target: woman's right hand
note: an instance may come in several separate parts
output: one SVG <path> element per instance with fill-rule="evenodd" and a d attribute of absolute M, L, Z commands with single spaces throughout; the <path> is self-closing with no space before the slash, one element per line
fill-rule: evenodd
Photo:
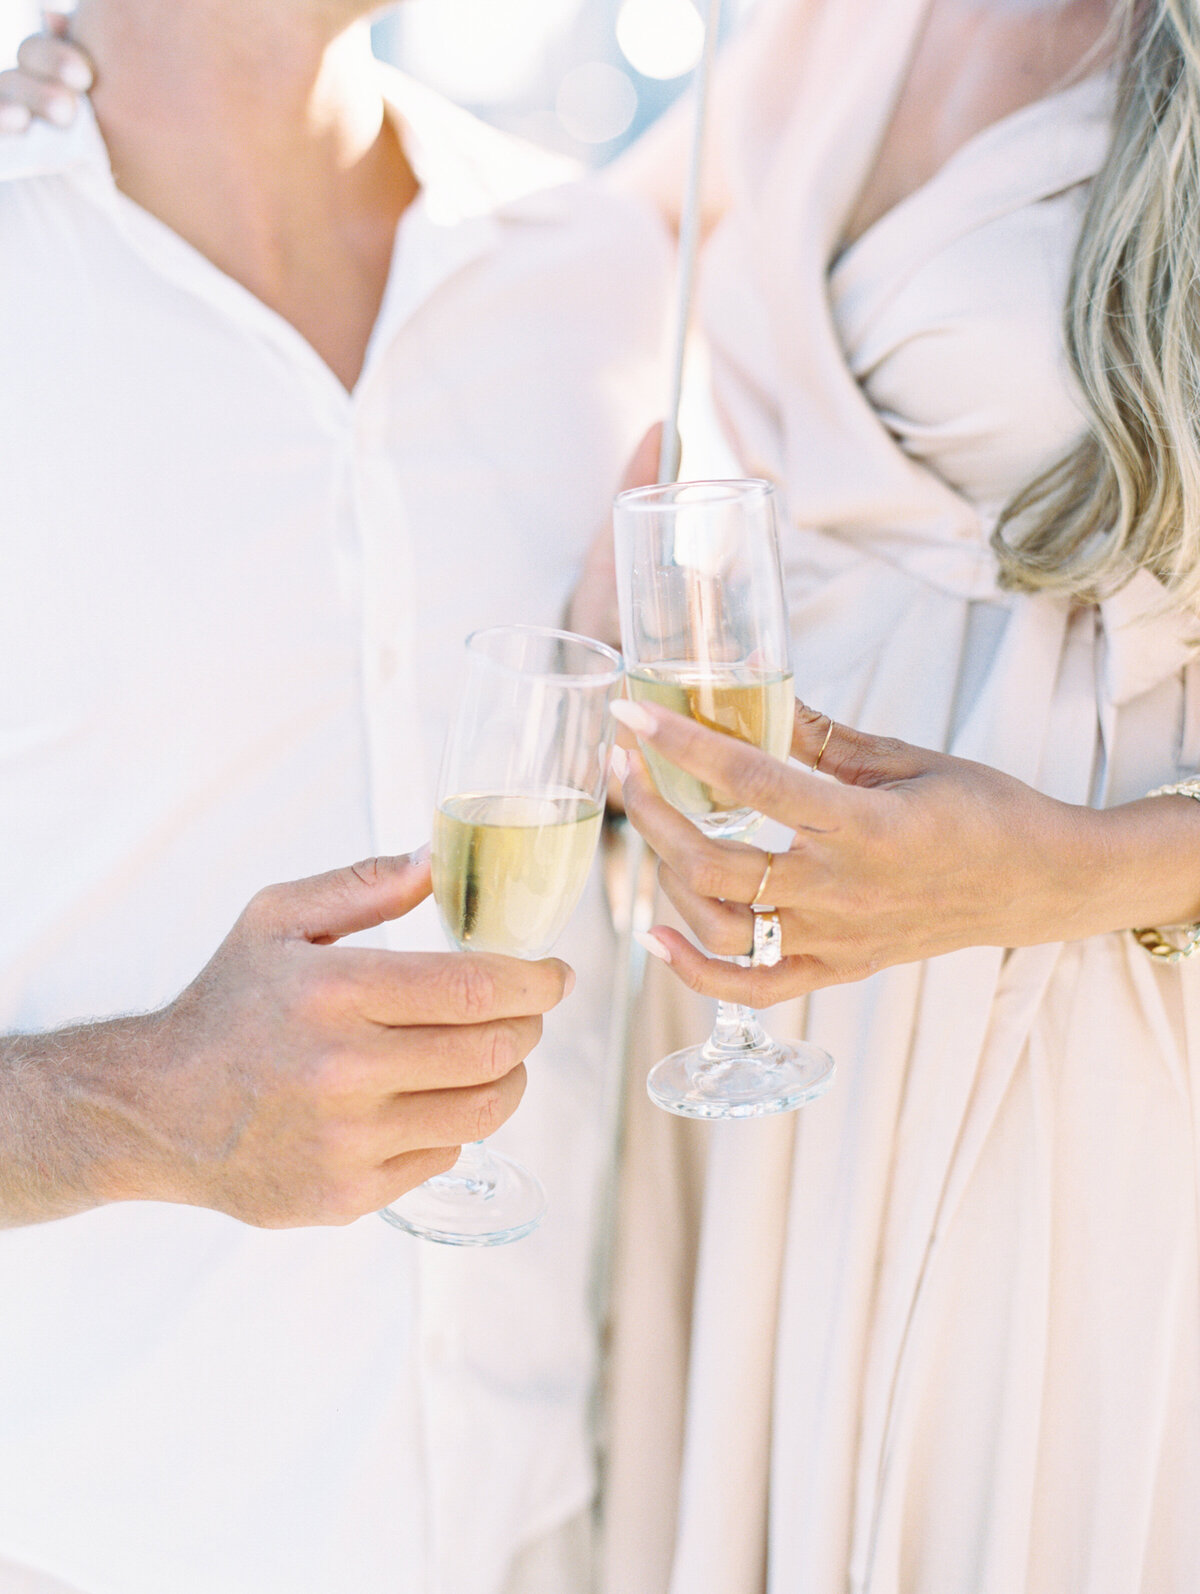
<path fill-rule="evenodd" d="M 44 17 L 45 31 L 27 38 L 19 48 L 17 68 L 0 73 L 0 134 L 24 132 L 36 118 L 60 127 L 69 126 L 76 115 L 79 96 L 90 91 L 94 78 L 92 66 L 86 55 L 68 40 L 68 17 L 48 11 Z"/>
<path fill-rule="evenodd" d="M 592 541 L 568 609 L 566 625 L 572 631 L 604 642 L 620 650 L 621 638 L 618 608 L 612 517 L 611 513 Z M 653 484 L 657 477 L 663 430 L 662 423 L 656 423 L 644 435 L 628 464 L 620 487 L 620 491 Z M 607 802 L 610 813 L 619 814 L 624 810 L 616 757 L 613 776 L 610 780 Z M 618 746 L 613 752 L 619 756 L 622 747 L 633 748 L 634 737 L 618 726 Z"/>
<path fill-rule="evenodd" d="M 620 649 L 621 641 L 618 609 L 612 521 L 611 514 L 596 534 L 588 551 L 568 611 L 567 626 L 577 633 L 594 638 Z M 662 438 L 662 423 L 655 423 L 643 437 L 628 464 L 619 490 L 651 485 L 657 478 Z"/>

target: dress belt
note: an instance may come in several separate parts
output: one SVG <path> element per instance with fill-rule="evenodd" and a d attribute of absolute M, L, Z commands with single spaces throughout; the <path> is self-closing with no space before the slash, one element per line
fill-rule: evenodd
<path fill-rule="evenodd" d="M 807 527 L 784 553 L 786 570 L 808 590 L 868 565 L 882 574 L 888 567 L 941 591 L 958 602 L 988 602 L 1007 608 L 1023 603 L 1068 605 L 1070 601 L 1048 593 L 1023 597 L 1000 589 L 997 583 L 995 560 L 987 544 L 975 538 L 938 538 L 936 527 L 911 531 L 874 528 L 860 533 Z M 1139 570 L 1120 591 L 1097 605 L 1102 648 L 1099 685 L 1112 706 L 1121 707 L 1180 672 L 1200 656 L 1200 617 L 1164 607 L 1165 589 L 1148 570 Z"/>

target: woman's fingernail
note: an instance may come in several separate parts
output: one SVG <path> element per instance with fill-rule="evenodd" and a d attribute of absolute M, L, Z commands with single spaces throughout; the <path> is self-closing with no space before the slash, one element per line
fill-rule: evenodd
<path fill-rule="evenodd" d="M 74 119 L 75 113 L 75 106 L 73 101 L 59 96 L 50 99 L 46 105 L 46 117 L 58 127 L 63 128 L 70 126 Z"/>
<path fill-rule="evenodd" d="M 611 752 L 611 770 L 619 782 L 623 784 L 627 776 L 629 767 L 629 757 L 627 751 L 619 745 L 614 745 Z"/>
<path fill-rule="evenodd" d="M 64 85 L 76 91 L 85 93 L 91 89 L 93 82 L 93 73 L 88 63 L 78 56 L 72 54 L 64 60 L 61 68 L 60 79 Z"/>
<path fill-rule="evenodd" d="M 431 856 L 431 842 L 428 841 L 408 855 L 408 861 L 411 865 L 420 866 L 427 862 Z"/>
<path fill-rule="evenodd" d="M 647 709 L 626 699 L 618 699 L 610 705 L 610 711 L 618 721 L 639 736 L 652 736 L 657 729 L 657 722 Z"/>
<path fill-rule="evenodd" d="M 31 120 L 31 114 L 26 106 L 10 103 L 0 104 L 0 132 L 9 133 L 18 133 L 24 131 L 29 127 Z"/>
<path fill-rule="evenodd" d="M 669 965 L 672 961 L 670 950 L 662 941 L 651 932 L 639 932 L 634 932 L 634 939 L 651 955 Z"/>
<path fill-rule="evenodd" d="M 576 984 L 576 975 L 574 969 L 567 965 L 564 983 L 564 999 L 571 994 Z"/>

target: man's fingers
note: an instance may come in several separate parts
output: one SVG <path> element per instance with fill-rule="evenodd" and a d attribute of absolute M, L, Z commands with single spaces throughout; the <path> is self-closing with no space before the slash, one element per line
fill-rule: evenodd
<path fill-rule="evenodd" d="M 425 1092 L 397 1097 L 385 1104 L 369 1129 L 372 1143 L 369 1155 L 381 1165 L 406 1152 L 426 1147 L 468 1143 L 489 1137 L 513 1114 L 521 1101 L 527 1082 L 526 1070 L 522 1064 L 500 1079 L 464 1088 Z"/>
<path fill-rule="evenodd" d="M 324 874 L 268 887 L 254 897 L 242 918 L 264 934 L 325 945 L 355 931 L 374 928 L 405 913 L 422 901 L 432 889 L 427 848 L 408 856 L 373 858 Z"/>
<path fill-rule="evenodd" d="M 444 1025 L 373 1028 L 361 1062 L 361 1089 L 372 1094 L 427 1091 L 488 1084 L 507 1075 L 530 1055 L 541 1039 L 544 1022 L 539 1014 L 506 1018 L 475 1025 Z"/>
<path fill-rule="evenodd" d="M 613 715 L 665 759 L 728 796 L 730 806 L 750 807 L 795 828 L 834 830 L 842 819 L 844 803 L 836 788 L 816 780 L 736 738 L 707 728 L 658 704 L 620 700 L 612 705 Z"/>
<path fill-rule="evenodd" d="M 370 1195 L 364 1206 L 366 1211 L 380 1211 L 432 1177 L 450 1171 L 458 1159 L 462 1147 L 454 1145 L 446 1147 L 403 1153 L 388 1160 L 378 1171 L 372 1182 Z"/>
<path fill-rule="evenodd" d="M 61 84 L 65 88 L 80 93 L 87 93 L 93 85 L 93 71 L 87 57 L 75 47 L 60 38 L 43 33 L 25 39 L 18 50 L 18 65 L 23 72 L 45 81 L 47 85 Z"/>
<path fill-rule="evenodd" d="M 895 739 L 873 736 L 831 720 L 830 716 L 797 702 L 795 712 L 791 757 L 810 768 L 819 761 L 819 770 L 845 784 L 869 787 L 915 777 L 925 771 L 938 755 Z"/>
<path fill-rule="evenodd" d="M 333 947 L 320 953 L 328 987 L 362 1019 L 385 1026 L 478 1025 L 496 1020 L 543 1014 L 555 1007 L 574 985 L 574 971 L 558 959 L 527 961 L 484 953 L 402 953 L 359 947 Z"/>

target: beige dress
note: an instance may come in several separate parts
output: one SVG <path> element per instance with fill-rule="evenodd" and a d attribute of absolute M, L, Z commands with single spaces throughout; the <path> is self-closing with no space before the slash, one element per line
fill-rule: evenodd
<path fill-rule="evenodd" d="M 714 1131 L 695 1274 L 684 1185 L 693 1131 L 641 1110 L 631 1129 L 617 1371 L 609 1588 L 642 1594 L 670 1594 L 1193 1594 L 1200 1589 L 1200 1291 L 1196 1145 L 1200 1120 L 1200 961 L 1160 968 L 1124 933 L 1009 952 L 975 948 L 822 993 L 770 1021 L 811 1035 L 838 1057 L 839 1077 L 822 1102 L 783 1119 Z M 725 131 L 729 204 L 704 261 L 701 316 L 712 351 L 717 401 L 746 470 L 776 479 L 786 498 L 785 554 L 799 694 L 841 721 L 988 762 L 1070 803 L 1117 804 L 1200 767 L 1200 668 L 1185 624 L 1151 616 L 1158 589 L 1145 575 L 1100 609 L 999 593 L 987 541 L 1001 505 L 1080 434 L 1059 331 L 1070 260 L 1088 187 L 1107 147 L 1112 81 L 1095 76 L 991 126 L 834 262 L 835 245 L 885 128 L 928 0 L 794 0 L 763 15 L 740 63 Z M 695 1294 L 689 1360 L 672 1328 Z M 673 1465 L 686 1399 L 681 1481 Z"/>

